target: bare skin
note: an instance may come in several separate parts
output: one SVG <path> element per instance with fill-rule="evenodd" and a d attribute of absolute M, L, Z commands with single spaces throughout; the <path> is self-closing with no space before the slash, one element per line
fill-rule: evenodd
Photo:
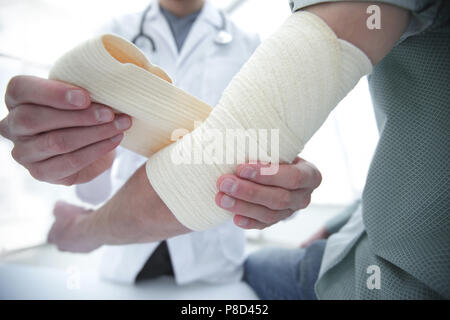
<path fill-rule="evenodd" d="M 180 17 L 186 16 L 195 12 L 199 10 L 203 7 L 205 0 L 160 0 L 160 5 L 177 16 Z"/>
<path fill-rule="evenodd" d="M 369 16 L 366 12 L 369 3 L 348 2 L 324 3 L 308 7 L 304 10 L 315 14 L 322 18 L 333 30 L 336 34 L 338 38 L 346 40 L 350 42 L 362 50 L 370 59 L 373 65 L 376 65 L 393 47 L 406 29 L 409 21 L 409 11 L 392 5 L 374 2 L 380 7 L 381 25 L 381 29 L 369 29 L 366 24 Z"/>

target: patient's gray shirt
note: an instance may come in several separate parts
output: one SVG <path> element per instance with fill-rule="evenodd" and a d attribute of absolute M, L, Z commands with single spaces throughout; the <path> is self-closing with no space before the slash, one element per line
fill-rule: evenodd
<path fill-rule="evenodd" d="M 380 133 L 380 138 L 371 164 L 363 194 L 361 205 L 342 229 L 328 239 L 316 288 L 317 296 L 322 299 L 423 299 L 450 298 L 450 173 L 450 150 L 449 146 L 450 126 L 450 2 L 442 0 L 382 0 L 387 3 L 407 9 L 411 14 L 409 26 L 397 44 L 385 58 L 375 66 L 369 78 L 369 85 Z M 336 2 L 340 0 L 289 0 L 293 11 L 321 2 Z M 372 282 L 375 276 L 379 279 L 380 286 L 374 287 Z M 368 6 L 372 4 L 371 0 L 365 0 Z"/>

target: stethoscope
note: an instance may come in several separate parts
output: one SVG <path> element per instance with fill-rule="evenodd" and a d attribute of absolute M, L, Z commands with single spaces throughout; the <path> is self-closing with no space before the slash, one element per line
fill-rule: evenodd
<path fill-rule="evenodd" d="M 222 11 L 219 11 L 221 18 L 221 26 L 216 28 L 218 32 L 214 42 L 219 45 L 225 45 L 231 43 L 233 40 L 233 36 L 228 31 L 228 24 L 225 15 Z M 146 40 L 146 41 L 150 43 L 152 52 L 155 53 L 157 49 L 155 42 L 152 37 L 144 32 L 144 26 L 146 18 L 148 13 L 152 7 L 151 3 L 144 11 L 142 15 L 139 27 L 139 32 L 133 39 L 132 41 L 136 46 L 139 39 L 142 38 Z"/>

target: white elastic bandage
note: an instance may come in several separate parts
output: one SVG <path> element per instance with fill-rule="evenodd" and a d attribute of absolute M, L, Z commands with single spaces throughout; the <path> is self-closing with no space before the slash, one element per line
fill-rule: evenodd
<path fill-rule="evenodd" d="M 120 112 L 130 114 L 133 118 L 132 128 L 126 131 L 121 145 L 140 154 L 148 157 L 162 148 L 173 142 L 171 135 L 177 128 L 185 128 L 190 131 L 194 129 L 194 122 L 204 120 L 209 114 L 211 110 L 210 106 L 171 84 L 170 78 L 159 68 L 150 64 L 142 52 L 135 46 L 123 38 L 113 35 L 104 35 L 84 42 L 58 59 L 50 71 L 49 78 L 64 81 L 86 89 L 89 93 L 92 100 L 109 106 Z"/>
<path fill-rule="evenodd" d="M 248 130 L 253 129 L 279 129 L 279 162 L 291 162 L 303 148 L 305 144 L 323 123 L 331 111 L 356 84 L 361 77 L 369 73 L 372 68 L 371 62 L 363 52 L 352 44 L 338 38 L 325 22 L 315 15 L 307 12 L 299 12 L 290 16 L 280 28 L 258 48 L 251 58 L 234 78 L 223 94 L 221 99 L 208 118 L 197 128 L 182 139 L 157 153 L 148 160 L 146 168 L 148 177 L 153 187 L 168 207 L 182 224 L 193 230 L 205 230 L 218 225 L 229 219 L 233 215 L 215 205 L 216 182 L 220 175 L 233 172 L 238 162 L 242 162 L 238 154 L 233 164 L 227 164 L 217 159 L 217 154 L 208 149 L 208 135 L 220 133 L 225 137 L 228 129 Z M 174 155 L 181 154 L 185 155 L 196 150 L 203 150 L 203 164 L 188 163 L 174 164 Z M 258 148 L 264 151 L 271 158 L 272 145 L 258 142 Z M 249 139 L 258 139 L 255 135 Z"/>

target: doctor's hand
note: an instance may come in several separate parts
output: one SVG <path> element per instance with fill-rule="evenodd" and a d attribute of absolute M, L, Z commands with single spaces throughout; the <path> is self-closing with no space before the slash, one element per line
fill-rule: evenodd
<path fill-rule="evenodd" d="M 91 218 L 93 211 L 89 210 L 63 202 L 56 202 L 53 212 L 55 220 L 48 234 L 47 240 L 48 242 L 56 245 L 59 250 L 64 251 L 83 253 L 91 252 L 101 246 L 101 243 L 94 237 L 95 233 L 91 232 Z"/>
<path fill-rule="evenodd" d="M 278 173 L 274 175 L 259 175 L 261 164 L 244 164 L 237 167 L 236 175 L 228 174 L 222 175 L 217 182 L 217 186 L 220 192 L 216 196 L 215 202 L 218 206 L 235 214 L 233 221 L 238 226 L 245 229 L 263 229 L 291 216 L 297 210 L 306 208 L 310 202 L 312 193 L 321 183 L 321 175 L 318 169 L 312 164 L 298 157 L 290 164 L 280 164 Z"/>
<path fill-rule="evenodd" d="M 88 93 L 83 89 L 61 82 L 29 76 L 16 76 L 9 81 L 5 96 L 5 103 L 9 111 L 9 115 L 0 122 L 0 134 L 14 143 L 12 155 L 15 160 L 26 168 L 35 179 L 56 184 L 69 185 L 88 182 L 110 167 L 114 159 L 114 150 L 119 144 L 123 137 L 123 132 L 131 126 L 131 118 L 125 115 L 115 115 L 111 108 L 96 103 L 92 103 Z"/>

